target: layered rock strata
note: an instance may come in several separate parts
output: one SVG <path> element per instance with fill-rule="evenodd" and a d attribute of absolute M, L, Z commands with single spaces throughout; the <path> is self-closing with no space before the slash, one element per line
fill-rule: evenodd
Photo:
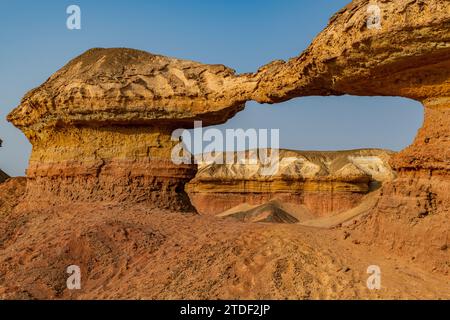
<path fill-rule="evenodd" d="M 393 180 L 395 175 L 388 162 L 393 152 L 376 149 L 363 149 L 361 150 L 340 151 L 332 152 L 279 150 L 279 162 L 275 171 L 270 175 L 262 175 L 260 169 L 262 165 L 260 161 L 255 163 L 252 159 L 257 159 L 258 150 L 242 153 L 237 153 L 234 157 L 247 160 L 229 164 L 219 164 L 216 158 L 226 159 L 227 155 L 208 156 L 209 163 L 199 163 L 199 170 L 196 176 L 187 186 L 187 190 L 193 204 L 199 213 L 206 214 L 217 214 L 243 203 L 261 205 L 275 198 L 284 203 L 303 204 L 316 216 L 324 216 L 350 209 L 358 204 L 363 196 L 369 192 L 379 188 L 382 182 Z"/>
<path fill-rule="evenodd" d="M 184 184 L 195 176 L 196 164 L 174 164 L 171 158 L 172 149 L 179 141 L 172 140 L 171 133 L 178 128 L 190 128 L 195 120 L 202 120 L 204 125 L 222 123 L 244 107 L 242 101 L 231 100 L 221 91 L 235 72 L 221 65 L 205 65 L 194 62 L 169 58 L 131 49 L 92 49 L 73 60 L 53 75 L 42 85 L 26 94 L 19 106 L 9 114 L 8 120 L 23 131 L 33 146 L 27 174 L 28 180 L 26 199 L 34 201 L 69 201 L 136 202 L 147 202 L 150 206 L 181 211 L 194 211 L 184 190 Z"/>

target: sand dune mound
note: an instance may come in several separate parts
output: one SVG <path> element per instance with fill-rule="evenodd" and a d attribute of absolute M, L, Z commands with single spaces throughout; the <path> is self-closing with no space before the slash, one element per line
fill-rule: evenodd
<path fill-rule="evenodd" d="M 380 195 L 380 191 L 374 191 L 365 196 L 359 205 L 343 212 L 338 213 L 334 215 L 325 217 L 318 217 L 311 213 L 306 206 L 289 203 L 284 203 L 277 198 L 261 205 L 252 205 L 244 203 L 232 208 L 217 215 L 217 217 L 224 218 L 231 218 L 245 222 L 260 222 L 283 223 L 298 223 L 304 226 L 329 229 L 344 224 L 370 212 L 375 206 Z"/>
<path fill-rule="evenodd" d="M 309 219 L 301 222 L 302 226 L 307 226 L 321 228 L 331 228 L 348 223 L 370 212 L 370 210 L 374 209 L 378 201 L 380 195 L 380 191 L 374 191 L 365 196 L 359 205 L 346 211 L 328 217 L 324 217 Z"/>
<path fill-rule="evenodd" d="M 297 206 L 292 204 L 286 205 L 282 204 L 279 200 L 272 200 L 261 205 L 254 205 L 242 204 L 217 215 L 218 217 L 225 218 L 232 218 L 240 221 L 249 222 L 260 222 L 283 223 L 296 223 L 312 216 L 308 209 L 306 207 L 299 205 Z"/>

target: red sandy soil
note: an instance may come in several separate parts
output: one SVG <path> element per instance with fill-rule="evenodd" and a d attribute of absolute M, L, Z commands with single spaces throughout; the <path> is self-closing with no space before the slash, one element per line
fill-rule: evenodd
<path fill-rule="evenodd" d="M 350 239 L 345 228 L 323 229 L 291 224 L 248 223 L 208 216 L 191 215 L 149 209 L 144 206 L 123 207 L 89 204 L 58 205 L 43 209 L 38 209 L 22 204 L 13 211 L 3 211 L 0 218 L 0 298 L 5 299 L 114 299 L 373 299 L 387 298 L 404 299 L 450 299 L 450 282 L 448 274 L 426 270 L 424 265 L 378 248 L 376 243 L 366 244 Z M 67 290 L 66 285 L 66 267 L 73 264 L 79 265 L 82 271 L 81 290 Z M 366 286 L 368 265 L 378 265 L 381 269 L 381 290 L 369 290 Z"/>

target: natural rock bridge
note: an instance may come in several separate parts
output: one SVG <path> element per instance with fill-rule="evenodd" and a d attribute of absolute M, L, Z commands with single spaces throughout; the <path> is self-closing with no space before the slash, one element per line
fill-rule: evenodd
<path fill-rule="evenodd" d="M 422 1 L 383 1 L 381 29 L 367 29 L 366 24 L 366 11 L 369 1 L 354 1 L 333 16 L 328 26 L 301 55 L 286 62 L 278 61 L 270 63 L 253 74 L 236 75 L 233 70 L 221 65 L 208 65 L 160 56 L 132 49 L 92 49 L 73 60 L 37 88 L 26 94 L 21 103 L 7 118 L 23 131 L 33 145 L 28 174 L 28 198 L 107 201 L 146 201 L 158 207 L 176 210 L 193 210 L 184 191 L 184 184 L 195 176 L 196 165 L 174 165 L 170 159 L 170 151 L 175 142 L 170 139 L 171 131 L 179 127 L 190 128 L 194 120 L 202 120 L 205 126 L 222 123 L 243 109 L 246 101 L 253 100 L 263 103 L 274 103 L 301 96 L 316 95 L 342 95 L 401 96 L 421 101 L 425 108 L 425 122 L 414 143 L 391 160 L 400 176 L 385 187 L 382 205 L 392 205 L 393 201 L 403 202 L 411 210 L 429 212 L 449 207 L 449 171 L 450 167 L 449 130 L 450 97 L 449 86 L 450 48 L 450 7 L 447 0 Z"/>

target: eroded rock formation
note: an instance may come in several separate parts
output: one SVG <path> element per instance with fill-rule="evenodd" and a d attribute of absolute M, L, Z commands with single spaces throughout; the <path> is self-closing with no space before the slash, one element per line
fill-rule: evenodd
<path fill-rule="evenodd" d="M 393 157 L 391 164 L 398 173 L 397 179 L 383 187 L 383 195 L 378 206 L 380 212 L 400 212 L 410 220 L 439 213 L 443 222 L 440 234 L 433 237 L 433 242 L 440 243 L 448 241 L 448 222 L 450 206 L 450 130 L 450 2 L 446 0 L 417 1 L 413 0 L 379 1 L 357 0 L 350 3 L 331 18 L 329 24 L 302 54 L 288 61 L 275 61 L 261 68 L 254 74 L 242 75 L 239 81 L 247 84 L 240 89 L 238 97 L 265 103 L 275 103 L 303 96 L 318 95 L 400 96 L 420 101 L 424 106 L 424 123 L 412 145 Z M 380 9 L 380 28 L 367 27 L 368 6 L 376 3 Z"/>
<path fill-rule="evenodd" d="M 256 150 L 240 155 L 233 155 L 246 161 L 232 164 L 218 164 L 212 156 L 206 157 L 210 163 L 199 163 L 199 170 L 195 178 L 186 186 L 192 202 L 200 214 L 217 214 L 243 203 L 261 205 L 275 198 L 284 203 L 304 204 L 315 216 L 323 216 L 347 210 L 357 205 L 365 194 L 378 188 L 382 182 L 393 180 L 395 175 L 388 162 L 393 153 L 388 151 L 376 149 L 364 149 L 359 150 L 341 151 L 333 152 L 280 150 L 278 168 L 270 175 L 262 175 L 260 169 L 261 165 L 260 161 L 252 163 L 253 159 L 257 160 Z M 225 160 L 226 155 L 219 154 L 215 156 Z"/>
<path fill-rule="evenodd" d="M 409 256 L 412 260 L 430 263 L 435 270 L 448 271 L 450 264 L 448 257 L 450 206 L 450 10 L 450 2 L 446 0 L 418 1 L 414 0 L 376 1 L 361 0 L 352 2 L 332 17 L 328 26 L 301 55 L 286 62 L 280 61 L 265 66 L 255 76 L 259 82 L 257 89 L 251 94 L 252 99 L 262 102 L 274 103 L 295 97 L 309 95 L 337 95 L 346 94 L 370 96 L 401 96 L 422 102 L 425 110 L 424 123 L 412 145 L 393 157 L 391 164 L 399 174 L 395 180 L 384 185 L 376 209 L 362 224 L 359 234 L 359 240 L 363 239 L 370 243 L 377 242 L 389 249 Z M 381 28 L 368 28 L 366 24 L 368 6 L 374 2 L 381 8 Z"/>
<path fill-rule="evenodd" d="M 332 17 L 329 24 L 301 55 L 286 62 L 276 61 L 265 66 L 253 74 L 235 75 L 233 71 L 223 66 L 212 66 L 154 55 L 132 49 L 94 49 L 73 60 L 41 86 L 27 94 L 19 107 L 8 116 L 9 120 L 22 129 L 34 146 L 28 173 L 29 180 L 28 197 L 39 195 L 39 199 L 61 197 L 71 200 L 124 200 L 143 201 L 173 209 L 191 208 L 183 189 L 184 183 L 194 177 L 195 165 L 175 166 L 168 157 L 175 142 L 170 140 L 170 132 L 177 127 L 191 127 L 193 119 L 203 120 L 205 125 L 221 123 L 243 108 L 245 101 L 252 100 L 264 103 L 275 103 L 296 97 L 312 95 L 340 95 L 401 96 L 421 101 L 425 108 L 425 122 L 414 143 L 392 159 L 392 167 L 398 171 L 398 178 L 384 187 L 378 210 L 394 210 L 421 217 L 438 212 L 448 213 L 450 205 L 449 185 L 450 157 L 449 122 L 450 104 L 449 81 L 450 59 L 450 3 L 445 0 L 416 1 L 412 0 L 378 1 L 381 11 L 381 28 L 367 28 L 367 8 L 373 2 L 366 0 L 352 2 Z"/>
<path fill-rule="evenodd" d="M 27 199 L 35 201 L 61 201 L 146 202 L 152 206 L 184 211 L 193 211 L 183 185 L 195 176 L 196 164 L 175 165 L 171 160 L 172 147 L 178 142 L 171 139 L 173 129 L 191 127 L 194 120 L 202 120 L 204 125 L 221 123 L 245 107 L 241 101 L 227 97 L 222 90 L 234 75 L 233 71 L 221 65 L 209 65 L 169 58 L 131 49 L 92 49 L 73 60 L 53 75 L 42 85 L 26 94 L 19 107 L 9 114 L 8 120 L 23 131 L 32 144 L 33 148 L 28 170 Z"/>
<path fill-rule="evenodd" d="M 0 169 L 0 183 L 4 182 L 5 180 L 9 178 L 9 176 L 4 172 Z M 2 141 L 0 138 L 0 148 L 2 145 Z"/>

